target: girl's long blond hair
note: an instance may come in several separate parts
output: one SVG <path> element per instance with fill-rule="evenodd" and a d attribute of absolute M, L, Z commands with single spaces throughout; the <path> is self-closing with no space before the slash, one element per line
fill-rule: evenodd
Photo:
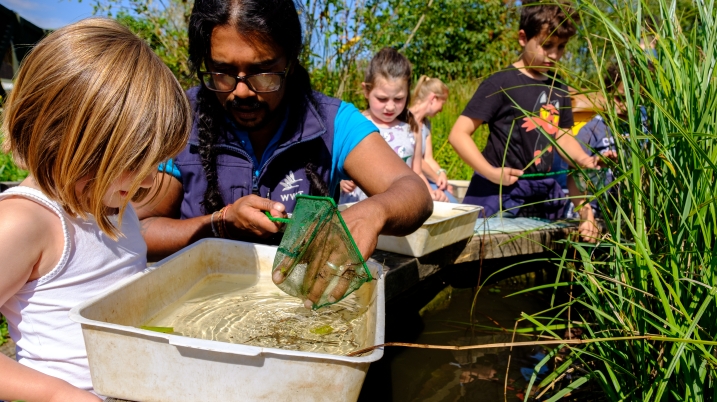
<path fill-rule="evenodd" d="M 422 75 L 417 82 L 412 95 L 412 106 L 426 99 L 430 94 L 434 94 L 440 98 L 446 98 L 449 91 L 447 85 L 437 78 L 431 78 L 425 75 Z"/>
<path fill-rule="evenodd" d="M 54 31 L 37 45 L 23 61 L 4 111 L 2 127 L 5 151 L 11 151 L 18 164 L 29 171 L 43 192 L 61 204 L 67 212 L 85 219 L 92 214 L 103 231 L 115 240 L 121 234 L 108 218 L 110 212 L 101 200 L 110 188 L 124 173 L 137 174 L 131 185 L 132 201 L 141 201 L 149 192 L 139 187 L 144 178 L 155 172 L 159 163 L 178 154 L 186 144 L 191 126 L 191 109 L 182 88 L 170 71 L 145 43 L 126 28 L 113 20 L 101 18 L 90 18 Z M 86 184 L 78 193 L 75 186 L 84 180 Z M 121 218 L 128 202 L 124 202 L 119 212 Z"/>

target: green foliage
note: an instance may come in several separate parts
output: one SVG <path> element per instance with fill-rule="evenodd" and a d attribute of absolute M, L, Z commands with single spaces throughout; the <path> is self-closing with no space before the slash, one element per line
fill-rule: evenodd
<path fill-rule="evenodd" d="M 613 133 L 627 133 L 616 137 L 619 158 L 612 168 L 616 179 L 611 189 L 593 189 L 605 213 L 607 233 L 599 247 L 574 242 L 557 261 L 560 275 L 570 275 L 577 284 L 571 300 L 537 316 L 523 318 L 544 326 L 568 321 L 584 323 L 585 337 L 602 341 L 572 348 L 566 364 L 556 364 L 556 371 L 550 376 L 566 389 L 574 388 L 586 379 L 600 387 L 609 400 L 658 401 L 668 400 L 699 401 L 713 400 L 715 387 L 717 323 L 717 189 L 715 185 L 717 165 L 717 81 L 713 75 L 717 60 L 717 10 L 714 3 L 692 3 L 693 11 L 678 12 L 674 2 L 664 0 L 611 3 L 596 0 L 582 3 L 584 16 L 600 34 L 586 36 L 588 55 L 598 72 L 612 59 L 618 64 L 626 89 L 627 117 L 619 116 L 612 105 L 613 94 L 606 92 L 600 80 L 578 82 L 610 100 L 604 118 Z M 655 335 L 658 339 L 640 339 L 614 342 L 613 337 Z M 554 385 L 547 380 L 530 382 L 539 393 Z M 640 46 L 655 39 L 657 58 Z M 640 107 L 647 110 L 649 133 L 643 130 Z M 573 372 L 571 380 L 561 375 Z M 546 330 L 545 335 L 560 337 Z"/>
<path fill-rule="evenodd" d="M 11 155 L 4 153 L 0 152 L 0 181 L 20 181 L 27 177 L 28 172 L 17 167 L 14 163 L 12 159 Z"/>
<path fill-rule="evenodd" d="M 457 79 L 474 79 L 486 76 L 517 59 L 518 52 L 516 8 L 506 5 L 500 0 L 477 1 L 467 0 L 388 0 L 371 0 L 367 7 L 365 38 L 371 43 L 370 49 L 374 52 L 385 46 L 400 49 L 412 63 L 417 74 L 423 74 L 449 81 Z"/>
<path fill-rule="evenodd" d="M 5 317 L 0 314 L 0 346 L 1 346 L 6 342 L 9 337 L 8 329 L 7 324 Z"/>
<path fill-rule="evenodd" d="M 188 48 L 187 25 L 193 2 L 178 0 L 171 0 L 162 3 L 163 7 L 154 7 L 151 0 L 130 0 L 126 1 L 114 0 L 93 0 L 93 5 L 96 14 L 101 14 L 114 17 L 117 21 L 126 26 L 132 31 L 147 42 L 150 46 L 176 76 L 183 88 L 187 89 L 198 84 L 197 78 L 193 75 L 188 62 Z"/>
<path fill-rule="evenodd" d="M 516 24 L 516 9 L 505 5 L 499 0 L 475 3 L 467 0 L 402 1 L 352 0 L 303 0 L 301 12 L 305 29 L 305 50 L 301 60 L 310 71 L 314 88 L 321 92 L 355 104 L 360 110 L 367 107 L 361 86 L 368 61 L 375 52 L 386 46 L 405 47 L 404 52 L 414 66 L 414 76 L 427 75 L 439 77 L 449 84 L 451 95 L 442 112 L 433 121 L 435 155 L 439 163 L 449 171 L 449 178 L 470 179 L 472 169 L 463 163 L 447 142 L 447 137 L 453 124 L 477 87 L 478 80 L 517 59 Z M 169 0 L 162 8 L 152 7 L 152 0 L 93 0 L 95 13 L 112 16 L 145 40 L 176 75 L 183 87 L 187 88 L 197 84 L 187 64 L 187 48 L 186 25 L 193 1 Z M 487 127 L 481 127 L 475 135 L 476 143 L 482 148 L 487 137 Z"/>

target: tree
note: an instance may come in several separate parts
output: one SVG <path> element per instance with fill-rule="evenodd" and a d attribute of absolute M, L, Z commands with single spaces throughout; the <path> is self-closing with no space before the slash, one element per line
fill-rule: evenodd
<path fill-rule="evenodd" d="M 155 52 L 171 70 L 185 89 L 198 84 L 198 79 L 193 75 L 188 62 L 188 48 L 187 25 L 193 2 L 184 0 L 169 0 L 165 2 L 160 1 L 160 7 L 156 7 L 151 0 L 93 0 L 94 13 L 114 18 L 133 32 L 146 41 Z"/>
<path fill-rule="evenodd" d="M 372 0 L 367 6 L 365 36 L 374 51 L 386 46 L 400 49 L 411 61 L 417 74 L 424 74 L 437 77 L 447 81 L 458 79 L 467 79 L 483 77 L 514 61 L 518 53 L 516 8 L 505 4 L 500 0 L 475 1 L 471 0 L 387 0 Z"/>

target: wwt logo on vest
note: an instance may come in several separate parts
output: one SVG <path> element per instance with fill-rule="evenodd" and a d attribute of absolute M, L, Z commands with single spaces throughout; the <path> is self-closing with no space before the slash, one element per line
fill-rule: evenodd
<path fill-rule="evenodd" d="M 303 181 L 303 179 L 299 178 L 295 178 L 294 173 L 290 171 L 286 176 L 279 184 L 283 187 L 282 192 L 285 192 L 299 187 L 298 182 Z M 303 194 L 303 190 L 289 194 L 280 194 L 282 201 L 288 201 L 289 199 L 294 200 L 297 194 Z"/>

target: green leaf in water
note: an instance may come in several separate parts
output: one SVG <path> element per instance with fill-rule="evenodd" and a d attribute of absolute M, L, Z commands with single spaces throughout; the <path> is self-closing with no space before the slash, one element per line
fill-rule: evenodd
<path fill-rule="evenodd" d="M 311 329 L 310 332 L 311 332 L 318 335 L 327 335 L 332 333 L 334 329 L 329 325 L 324 325 Z"/>
<path fill-rule="evenodd" d="M 165 327 L 145 326 L 140 326 L 141 329 L 157 332 L 170 334 L 174 332 L 174 331 L 173 327 Z"/>

